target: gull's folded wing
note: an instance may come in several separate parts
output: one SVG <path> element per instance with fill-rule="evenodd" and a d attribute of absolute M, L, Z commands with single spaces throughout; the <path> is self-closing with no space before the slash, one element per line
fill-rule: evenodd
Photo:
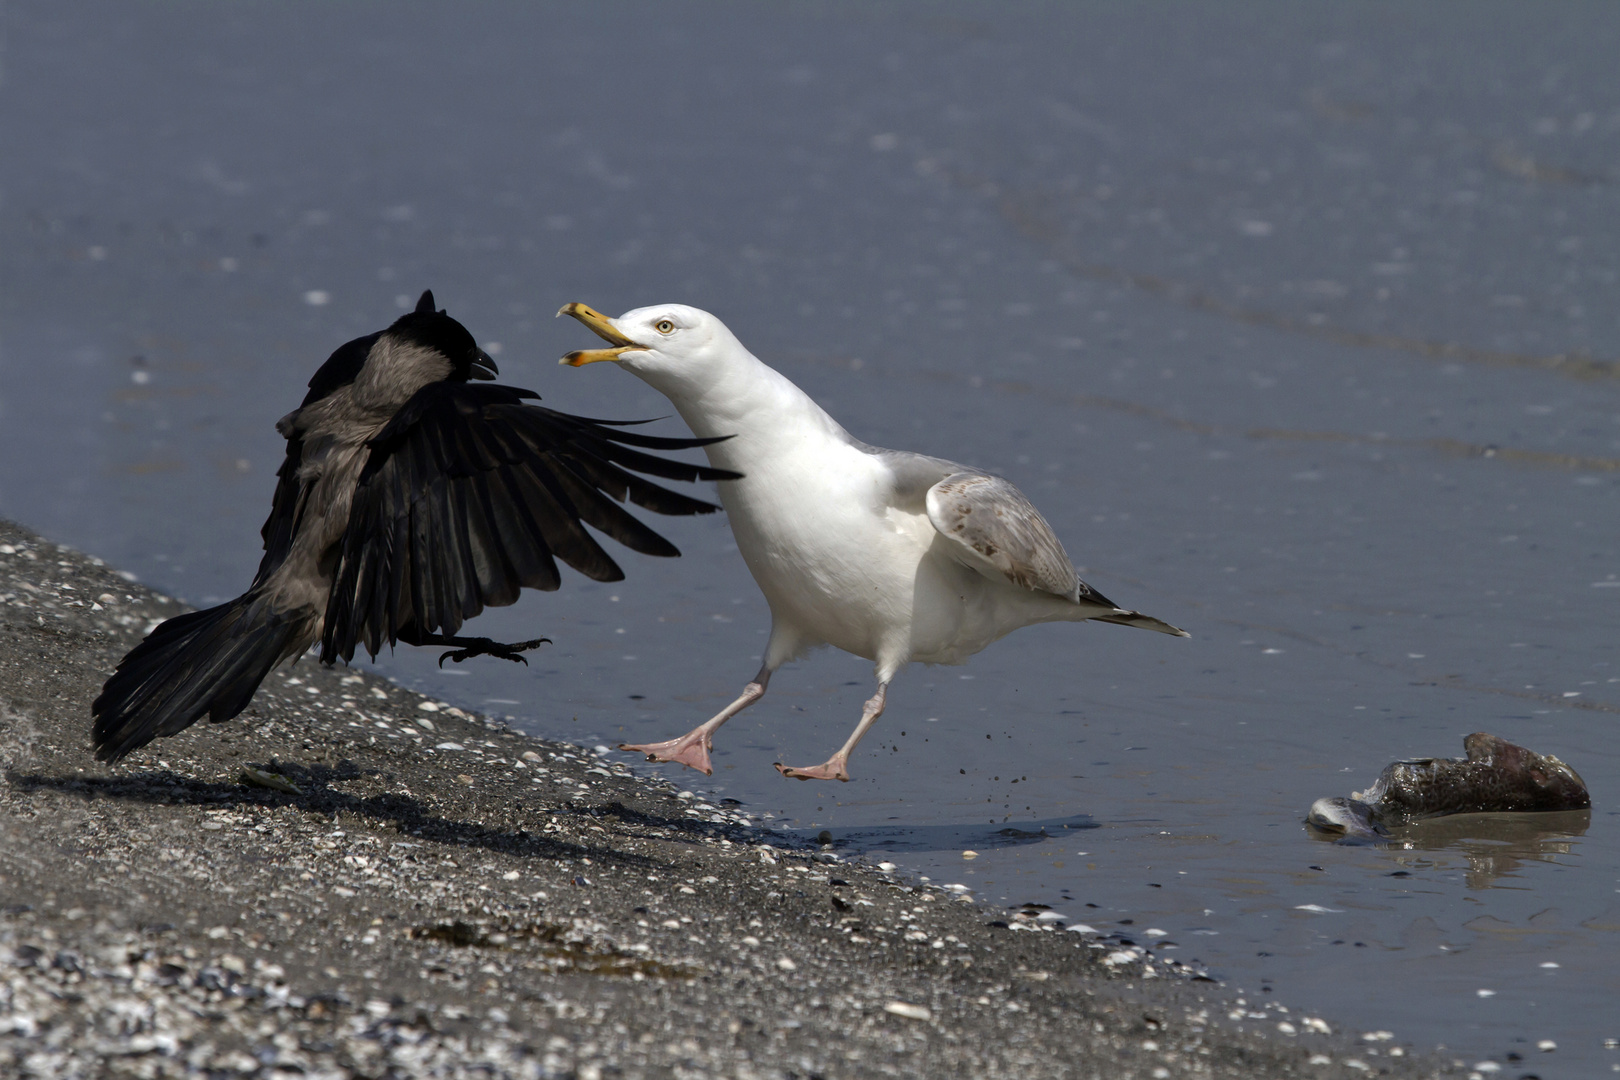
<path fill-rule="evenodd" d="M 929 487 L 926 497 L 927 515 L 938 532 L 957 545 L 952 550 L 959 560 L 992 580 L 1009 582 L 1023 588 L 1110 607 L 1116 607 L 1080 581 L 1057 536 L 1028 499 L 1012 484 L 1003 479 L 979 473 L 957 472 Z"/>
<path fill-rule="evenodd" d="M 662 514 L 709 513 L 719 507 L 651 483 L 627 470 L 675 480 L 728 479 L 737 474 L 655 456 L 631 447 L 683 450 L 714 440 L 662 438 L 619 430 L 615 423 L 576 417 L 523 402 L 533 393 L 491 384 L 435 383 L 417 393 L 374 440 L 355 495 L 334 576 L 322 642 L 322 661 L 350 660 L 358 644 L 373 655 L 407 631 L 452 634 L 486 607 L 512 604 L 523 587 L 552 591 L 560 585 L 557 558 L 596 581 L 618 581 L 624 574 L 583 525 L 646 555 L 675 556 L 678 549 L 618 505 L 623 499 Z"/>
<path fill-rule="evenodd" d="M 959 561 L 988 578 L 1059 596 L 1088 607 L 1103 608 L 1092 619 L 1142 628 L 1178 636 L 1188 636 L 1185 631 L 1150 616 L 1118 607 L 1079 578 L 1060 542 L 1044 518 L 1015 486 L 1000 478 L 972 472 L 956 472 L 930 487 L 926 496 L 927 515 L 937 531 L 955 544 L 951 549 Z"/>

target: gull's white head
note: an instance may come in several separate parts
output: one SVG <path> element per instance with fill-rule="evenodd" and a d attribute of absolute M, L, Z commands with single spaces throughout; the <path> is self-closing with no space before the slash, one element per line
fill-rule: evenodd
<path fill-rule="evenodd" d="M 678 303 L 638 308 L 612 320 L 580 302 L 562 306 L 557 315 L 572 315 L 614 347 L 570 352 L 560 363 L 575 367 L 600 361 L 614 361 L 672 397 L 680 390 L 698 388 L 712 383 L 729 363 L 748 355 L 729 329 L 711 313 Z"/>

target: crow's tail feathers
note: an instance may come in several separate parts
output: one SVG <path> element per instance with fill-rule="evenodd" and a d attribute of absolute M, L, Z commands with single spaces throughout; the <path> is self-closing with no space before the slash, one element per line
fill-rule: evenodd
<path fill-rule="evenodd" d="M 230 719 L 247 707 L 260 683 L 279 661 L 302 652 L 312 640 L 310 615 L 303 609 L 277 613 L 261 595 L 252 592 L 220 606 L 171 618 L 158 626 L 122 660 L 93 705 L 93 741 L 97 759 L 112 763 L 156 738 L 178 733 L 205 716 L 216 722 Z"/>

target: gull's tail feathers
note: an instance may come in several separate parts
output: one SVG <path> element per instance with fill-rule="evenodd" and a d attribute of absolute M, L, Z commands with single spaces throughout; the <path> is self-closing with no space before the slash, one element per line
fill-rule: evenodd
<path fill-rule="evenodd" d="M 1094 621 L 1099 621 L 1151 630 L 1170 635 L 1181 637 L 1191 637 L 1188 632 L 1166 622 L 1139 612 L 1122 609 L 1118 609 L 1112 614 L 1093 616 Z"/>
<path fill-rule="evenodd" d="M 262 594 L 254 591 L 218 607 L 181 615 L 163 622 L 123 659 L 92 706 L 95 757 L 111 764 L 156 738 L 178 733 L 205 716 L 216 722 L 230 719 L 245 709 L 262 681 L 279 661 L 302 652 L 309 645 L 310 623 L 308 611 L 275 612 Z"/>

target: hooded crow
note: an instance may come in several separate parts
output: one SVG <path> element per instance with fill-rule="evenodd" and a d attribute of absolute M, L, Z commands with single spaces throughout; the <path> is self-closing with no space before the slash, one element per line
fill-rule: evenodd
<path fill-rule="evenodd" d="M 263 531 L 264 555 L 249 591 L 228 603 L 166 620 L 124 657 L 92 706 L 95 756 L 112 763 L 156 738 L 178 733 L 205 716 L 218 723 L 241 713 L 272 668 L 319 643 L 322 663 L 349 662 L 359 646 L 374 658 L 385 644 L 451 646 L 439 661 L 489 655 L 515 660 L 547 639 L 509 644 L 455 635 L 465 621 L 489 606 L 511 605 L 524 587 L 547 591 L 559 588 L 558 559 L 596 581 L 620 581 L 624 573 L 583 526 L 588 525 L 643 555 L 676 556 L 679 550 L 619 506 L 625 499 L 660 514 L 710 513 L 718 506 L 664 488 L 632 473 L 683 481 L 733 479 L 741 474 L 643 453 L 703 446 L 716 440 L 654 437 L 622 430 L 627 423 L 577 417 L 534 405 L 534 392 L 491 383 L 497 368 L 468 331 L 423 293 L 416 308 L 382 331 L 345 343 L 315 372 L 301 406 L 276 423 L 288 446 Z"/>

